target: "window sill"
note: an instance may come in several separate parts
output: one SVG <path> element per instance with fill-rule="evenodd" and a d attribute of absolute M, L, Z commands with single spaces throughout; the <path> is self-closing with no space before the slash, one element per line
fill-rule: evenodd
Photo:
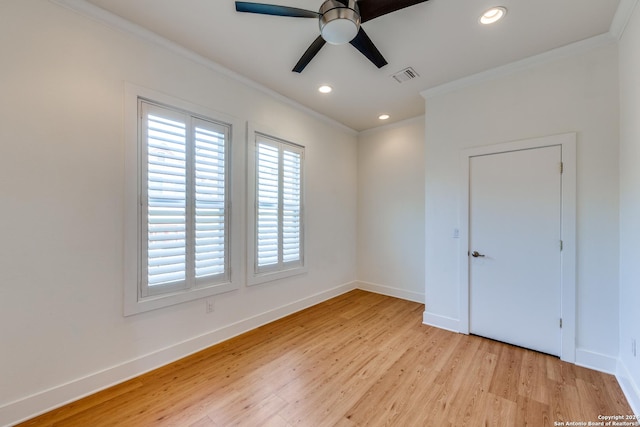
<path fill-rule="evenodd" d="M 186 302 L 208 297 L 231 291 L 238 289 L 238 286 L 232 283 L 224 283 L 206 287 L 187 290 L 142 298 L 138 298 L 137 295 L 125 295 L 124 314 L 125 317 Z"/>
<path fill-rule="evenodd" d="M 288 269 L 269 272 L 260 273 L 256 274 L 252 272 L 249 272 L 247 280 L 247 285 L 252 286 L 270 282 L 294 276 L 299 275 L 305 274 L 309 271 L 306 266 L 300 267 L 293 267 Z"/>

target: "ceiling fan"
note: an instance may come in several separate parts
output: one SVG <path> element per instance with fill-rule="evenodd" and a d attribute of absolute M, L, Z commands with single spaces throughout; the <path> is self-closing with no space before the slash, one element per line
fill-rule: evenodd
<path fill-rule="evenodd" d="M 383 67 L 387 62 L 368 36 L 360 24 L 389 13 L 417 4 L 428 0 L 327 0 L 322 3 L 318 12 L 292 7 L 277 5 L 236 1 L 236 11 L 269 15 L 304 18 L 316 18 L 319 22 L 320 34 L 304 53 L 292 71 L 300 74 L 304 69 L 326 43 L 335 44 L 343 44 L 350 43 L 379 68 Z"/>

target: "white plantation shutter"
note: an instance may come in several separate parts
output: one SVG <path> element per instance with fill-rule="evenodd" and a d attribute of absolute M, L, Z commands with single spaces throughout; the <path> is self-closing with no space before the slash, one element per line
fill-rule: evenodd
<path fill-rule="evenodd" d="M 210 276 L 224 275 L 227 268 L 226 261 L 227 234 L 226 229 L 226 170 L 225 147 L 226 135 L 208 123 L 198 120 L 195 130 L 195 275 L 197 279 Z"/>
<path fill-rule="evenodd" d="M 303 262 L 302 240 L 303 236 L 302 217 L 302 170 L 303 148 L 271 137 L 256 133 L 255 162 L 256 209 L 255 220 L 255 273 L 272 272 L 302 266 Z"/>
<path fill-rule="evenodd" d="M 229 280 L 228 258 L 227 171 L 226 163 L 229 126 L 140 100 L 141 122 L 141 230 L 141 255 L 143 268 L 140 291 L 142 297 L 209 285 Z"/>
<path fill-rule="evenodd" d="M 147 185 L 146 189 L 147 225 L 147 283 L 149 287 L 171 284 L 182 285 L 186 280 L 186 132 L 185 123 L 156 115 L 149 112 L 146 116 L 147 155 L 146 159 Z"/>
<path fill-rule="evenodd" d="M 282 257 L 284 263 L 300 261 L 301 227 L 301 156 L 299 153 L 290 151 L 286 149 L 283 152 L 283 158 L 282 162 L 283 168 L 282 190 L 283 194 L 282 201 L 282 230 L 283 253 Z"/>
<path fill-rule="evenodd" d="M 280 192 L 279 185 L 280 168 L 279 166 L 279 147 L 264 143 L 259 143 L 257 150 L 257 171 L 258 175 L 257 188 L 258 207 L 257 212 L 257 268 L 278 264 L 279 256 L 279 236 L 280 232 L 279 209 Z"/>

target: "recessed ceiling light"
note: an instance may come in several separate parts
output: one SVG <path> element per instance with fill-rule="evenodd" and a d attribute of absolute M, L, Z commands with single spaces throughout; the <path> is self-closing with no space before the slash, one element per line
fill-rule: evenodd
<path fill-rule="evenodd" d="M 318 88 L 318 90 L 319 92 L 325 94 L 332 92 L 332 87 L 328 85 L 323 85 Z"/>
<path fill-rule="evenodd" d="M 386 120 L 390 118 L 391 117 L 387 114 L 383 114 L 378 117 L 381 120 Z"/>
<path fill-rule="evenodd" d="M 506 7 L 501 6 L 497 6 L 490 9 L 486 11 L 481 15 L 480 19 L 480 23 L 485 24 L 491 24 L 496 22 L 501 19 L 506 15 L 507 11 Z"/>

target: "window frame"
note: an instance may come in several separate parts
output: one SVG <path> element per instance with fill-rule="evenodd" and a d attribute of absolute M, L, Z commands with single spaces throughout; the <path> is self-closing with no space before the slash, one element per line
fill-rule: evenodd
<path fill-rule="evenodd" d="M 238 280 L 234 276 L 233 271 L 237 267 L 238 257 L 233 242 L 239 236 L 238 223 L 233 218 L 233 200 L 237 198 L 234 190 L 233 161 L 234 133 L 240 126 L 236 119 L 195 104 L 148 89 L 125 83 L 125 240 L 124 315 L 128 316 L 156 309 L 211 296 L 237 289 Z M 147 184 L 146 170 L 143 166 L 146 154 L 146 143 L 143 139 L 140 104 L 142 102 L 180 114 L 185 114 L 196 120 L 202 120 L 228 128 L 225 144 L 225 237 L 226 266 L 224 278 L 204 285 L 202 280 L 193 279 L 187 287 L 166 286 L 167 292 L 158 293 L 144 288 L 143 276 L 146 272 L 147 256 L 145 243 L 147 219 L 143 207 L 144 188 Z"/>
<path fill-rule="evenodd" d="M 247 195 L 247 229 L 247 285 L 255 285 L 297 275 L 304 274 L 308 271 L 307 264 L 306 231 L 305 198 L 305 187 L 306 177 L 305 162 L 306 148 L 302 145 L 274 136 L 272 132 L 267 132 L 257 129 L 249 123 L 248 134 L 247 161 L 247 182 L 248 186 Z M 258 201 L 257 197 L 258 185 L 257 163 L 258 145 L 261 140 L 278 147 L 278 159 L 282 160 L 284 147 L 300 155 L 300 209 L 299 244 L 300 260 L 292 262 L 284 262 L 282 255 L 284 241 L 278 240 L 278 264 L 260 268 L 258 264 Z M 282 208 L 282 204 L 278 203 L 278 214 L 280 219 Z M 282 180 L 279 184 L 279 191 L 282 192 Z"/>

